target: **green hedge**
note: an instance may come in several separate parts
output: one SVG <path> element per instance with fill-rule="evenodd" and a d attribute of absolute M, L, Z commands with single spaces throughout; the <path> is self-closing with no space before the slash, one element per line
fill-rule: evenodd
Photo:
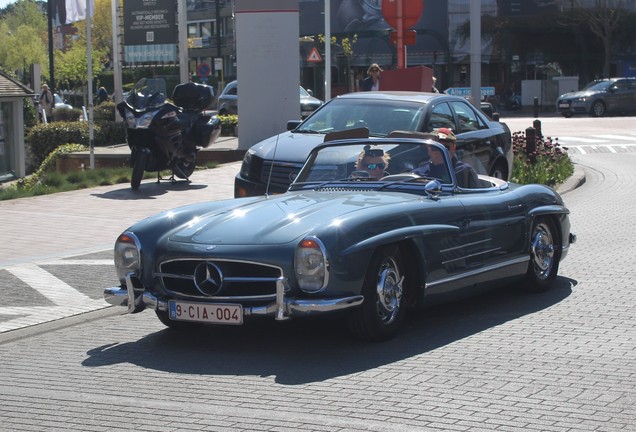
<path fill-rule="evenodd" d="M 45 173 L 55 167 L 56 160 L 62 155 L 70 153 L 88 150 L 88 147 L 78 144 L 64 144 L 55 149 L 43 159 L 35 173 L 31 176 L 24 178 L 18 180 L 17 185 L 18 188 L 23 188 L 27 190 L 30 190 L 36 186 L 40 181 L 40 180 Z"/>
<path fill-rule="evenodd" d="M 71 122 L 78 121 L 83 115 L 83 110 L 75 108 L 70 109 L 66 108 L 56 108 L 53 112 L 53 117 L 54 121 Z"/>
<path fill-rule="evenodd" d="M 78 144 L 89 145 L 89 130 L 88 123 L 84 122 L 68 122 L 62 121 L 43 124 L 39 124 L 30 129 L 25 139 L 25 141 L 30 150 L 31 156 L 31 165 L 36 167 L 40 166 L 47 156 L 61 145 L 68 144 Z M 97 130 L 98 126 L 94 128 Z"/>

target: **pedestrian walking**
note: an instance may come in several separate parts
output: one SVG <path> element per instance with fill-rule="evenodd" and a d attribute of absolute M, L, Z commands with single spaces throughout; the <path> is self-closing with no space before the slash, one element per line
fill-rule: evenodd
<path fill-rule="evenodd" d="M 367 74 L 369 76 L 362 81 L 361 89 L 364 91 L 378 91 L 380 88 L 380 73 L 382 70 L 377 63 L 373 63 L 368 69 Z"/>
<path fill-rule="evenodd" d="M 47 84 L 43 84 L 41 88 L 41 93 L 39 99 L 39 109 L 41 120 L 46 123 L 53 120 L 53 113 L 55 104 L 54 97 Z"/>

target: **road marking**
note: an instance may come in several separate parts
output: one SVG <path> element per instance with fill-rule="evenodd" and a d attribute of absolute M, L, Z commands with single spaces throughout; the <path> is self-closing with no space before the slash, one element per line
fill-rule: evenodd
<path fill-rule="evenodd" d="M 619 140 L 634 141 L 634 137 L 621 135 L 593 135 L 595 136 L 606 139 L 613 140 Z"/>
<path fill-rule="evenodd" d="M 110 305 L 103 300 L 94 300 L 80 292 L 40 267 L 39 265 L 51 264 L 62 265 L 76 265 L 80 264 L 95 265 L 113 265 L 112 260 L 51 260 L 33 264 L 22 264 L 8 267 L 4 269 L 53 302 L 57 306 L 7 307 L 0 307 L 0 316 L 17 316 L 17 317 L 0 323 L 0 333 L 42 323 L 60 319 L 79 314 L 107 307 Z"/>
<path fill-rule="evenodd" d="M 38 266 L 33 264 L 23 264 L 17 266 L 9 267 L 5 269 L 24 282 L 57 305 L 73 306 L 74 305 L 81 306 L 87 302 L 93 301 L 89 297 L 73 288 L 64 282 Z"/>

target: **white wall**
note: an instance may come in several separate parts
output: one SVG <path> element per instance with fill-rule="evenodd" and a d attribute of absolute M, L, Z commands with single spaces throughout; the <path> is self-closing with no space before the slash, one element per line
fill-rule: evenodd
<path fill-rule="evenodd" d="M 300 119 L 299 78 L 300 55 L 299 50 L 299 11 L 298 0 L 236 0 L 235 8 L 236 26 L 237 61 L 239 136 L 239 149 L 246 149 L 266 138 L 284 131 L 288 120 Z"/>

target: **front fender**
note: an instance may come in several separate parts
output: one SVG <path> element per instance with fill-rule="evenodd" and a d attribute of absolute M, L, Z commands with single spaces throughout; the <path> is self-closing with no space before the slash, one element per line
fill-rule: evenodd
<path fill-rule="evenodd" d="M 436 224 L 430 225 L 416 226 L 400 228 L 380 233 L 362 240 L 346 248 L 341 254 L 343 256 L 358 253 L 364 250 L 376 248 L 383 245 L 395 243 L 408 239 L 450 233 L 458 232 L 460 228 L 452 225 Z"/>

